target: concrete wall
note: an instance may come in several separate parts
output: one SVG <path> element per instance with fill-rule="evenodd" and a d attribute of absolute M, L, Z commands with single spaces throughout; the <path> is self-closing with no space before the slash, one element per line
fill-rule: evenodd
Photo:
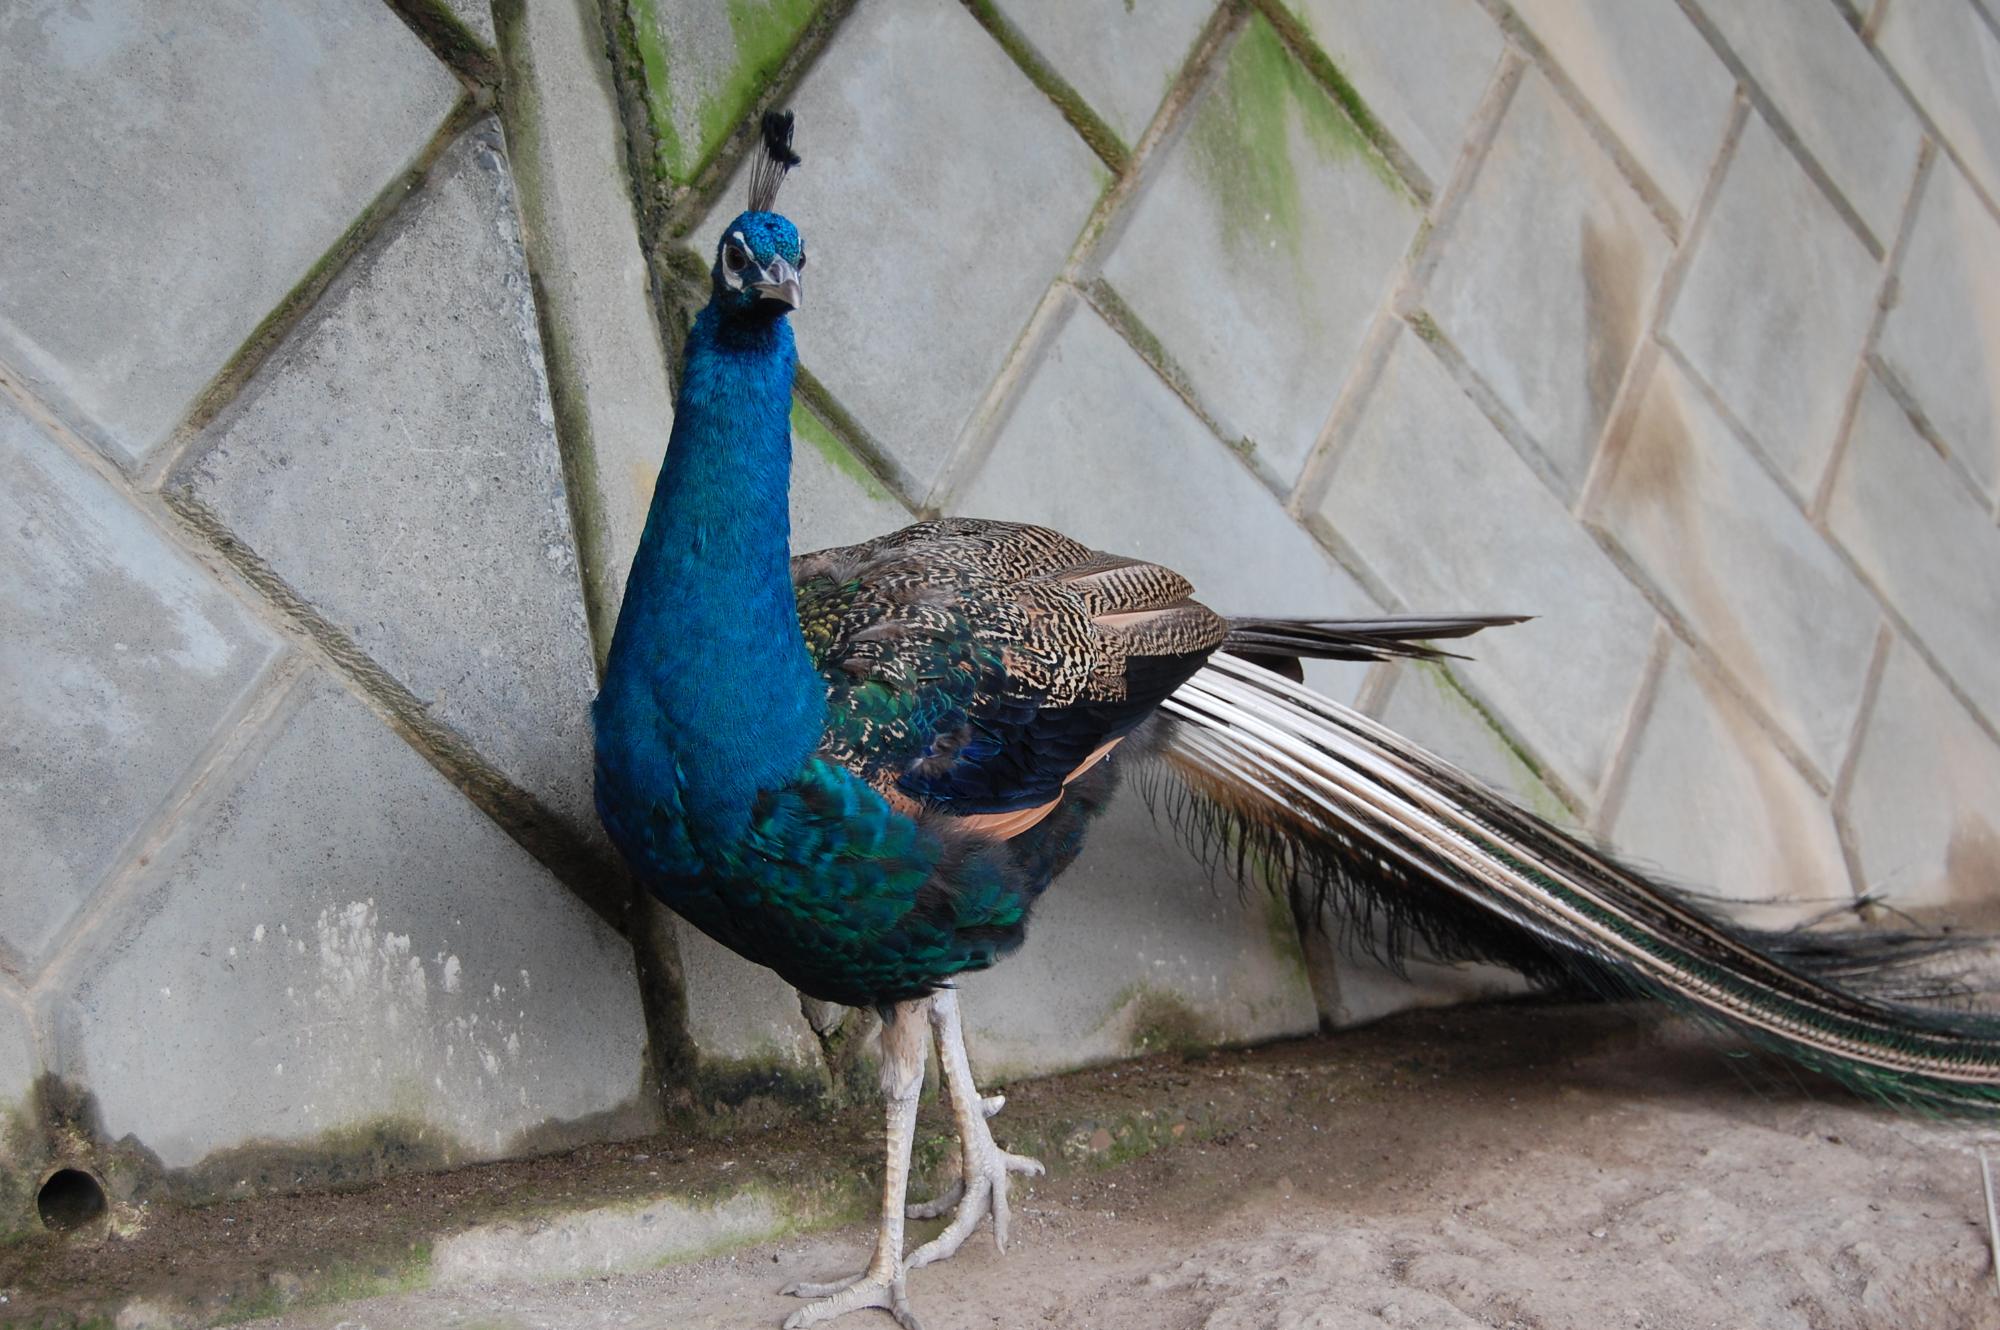
<path fill-rule="evenodd" d="M 2000 527 L 2000 30 L 1986 1 L 1696 0 L 968 0 L 511 0 L 73 6 L 30 0 L 0 20 L 0 680 L 0 1095 L 15 1118 L 2 1208 L 14 1223 L 52 1160 L 83 1159 L 128 1193 L 282 1185 L 294 1177 L 501 1154 L 642 1129 L 664 1109 L 821 1092 L 859 1029 L 629 898 L 589 812 L 586 705 L 671 417 L 670 364 L 763 106 L 795 107 L 804 162 L 783 198 L 810 246 L 794 512 L 802 546 L 845 542 L 936 510 L 1031 519 L 1184 569 L 1222 610 L 1504 609 L 1539 614 L 1450 669 L 1321 669 L 1314 679 L 1558 818 L 1736 898 L 1963 905 L 2000 881 Z M 1011 1075 L 1187 1041 L 1263 1039 L 1495 987 L 1494 975 L 1425 973 L 1411 986 L 1296 935 L 1284 911 L 1210 887 L 1129 798 L 1044 906 L 1024 954 L 965 985 L 975 1056 Z"/>

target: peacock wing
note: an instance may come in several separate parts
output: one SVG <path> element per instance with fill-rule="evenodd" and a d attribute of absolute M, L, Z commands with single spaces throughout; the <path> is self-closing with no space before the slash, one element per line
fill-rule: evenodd
<path fill-rule="evenodd" d="M 909 809 L 932 808 L 974 821 L 997 839 L 1028 829 L 1060 803 L 1064 788 L 1153 712 L 1223 642 L 1226 622 L 1195 601 L 1186 579 L 1158 565 L 1098 552 L 1044 527 L 951 517 L 913 525 L 869 543 L 801 556 L 792 562 L 802 630 L 827 684 L 829 723 L 821 755 L 862 775 L 887 797 Z"/>

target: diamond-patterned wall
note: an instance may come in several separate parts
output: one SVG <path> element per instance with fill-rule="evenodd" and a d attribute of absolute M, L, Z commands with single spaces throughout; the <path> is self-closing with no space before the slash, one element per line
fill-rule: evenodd
<path fill-rule="evenodd" d="M 37 1081 L 88 1092 L 102 1145 L 127 1135 L 169 1182 L 232 1150 L 325 1149 L 390 1123 L 428 1143 L 418 1162 L 493 1155 L 652 1122 L 670 1066 L 677 1101 L 713 1106 L 777 1080 L 820 1085 L 825 1018 L 756 967 L 629 907 L 589 809 L 586 706 L 670 422 L 674 347 L 720 223 L 740 207 L 745 128 L 766 105 L 796 108 L 804 160 L 783 200 L 811 244 L 793 514 L 801 546 L 850 542 L 930 511 L 1028 519 L 1183 568 L 1224 611 L 1498 610 L 1537 614 L 1448 669 L 1319 669 L 1312 678 L 1552 815 L 1736 898 L 1963 906 L 1993 897 L 2000 850 L 1999 268 L 2000 30 L 1977 0 L 1880 0 L 1864 22 L 1833 0 L 1438 0 L 1421 8 L 1379 0 L 542 0 L 493 12 L 480 0 L 79 7 L 32 0 L 1 16 L 0 314 L 0 1028 L 0 1096 L 25 1125 L 5 1166 L 28 1178 L 78 1144 L 36 1134 Z M 1125 1055 L 1164 1019 L 1212 1040 L 1261 1039 L 1490 989 L 1491 976 L 1412 987 L 1300 942 L 1284 912 L 1215 891 L 1130 799 L 1046 904 L 1022 956 L 966 986 L 974 1054 L 1010 1075 Z"/>

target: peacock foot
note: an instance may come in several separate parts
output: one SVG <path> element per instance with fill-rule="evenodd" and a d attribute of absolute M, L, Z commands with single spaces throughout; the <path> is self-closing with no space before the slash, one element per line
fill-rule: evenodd
<path fill-rule="evenodd" d="M 975 1087 L 965 1051 L 955 992 L 947 988 L 932 996 L 930 1015 L 946 1091 L 952 1107 L 960 1143 L 960 1179 L 933 1201 L 910 1209 L 911 1217 L 934 1218 L 957 1204 L 947 1228 L 907 1258 L 906 1271 L 954 1256 L 982 1219 L 991 1215 L 996 1248 L 1005 1253 L 1009 1223 L 1009 1174 L 1039 1175 L 1045 1171 L 1039 1161 L 1002 1150 L 995 1142 L 986 1121 L 1004 1105 L 1004 1096 L 981 1096 Z"/>
<path fill-rule="evenodd" d="M 964 1181 L 961 1163 L 955 1159 L 952 1164 L 959 1170 L 947 1186 L 929 1201 L 913 1203 L 906 1208 L 907 1218 L 922 1220 L 936 1219 L 952 1211 L 959 1203 L 964 1194 Z M 1004 1107 L 1006 1100 L 1003 1093 L 980 1097 L 980 1109 L 983 1117 L 990 1120 Z"/>
<path fill-rule="evenodd" d="M 801 1282 L 785 1287 L 783 1293 L 817 1300 L 793 1313 L 784 1323 L 784 1330 L 802 1330 L 857 1310 L 880 1309 L 888 1312 L 904 1330 L 921 1330 L 921 1324 L 909 1306 L 904 1274 L 900 1270 L 891 1278 L 868 1272 L 834 1283 L 818 1284 Z"/>
<path fill-rule="evenodd" d="M 1009 1223 L 1009 1178 L 1010 1174 L 1039 1175 L 1046 1171 L 1038 1160 L 1004 1151 L 993 1142 L 982 1121 L 966 1147 L 962 1181 L 927 1206 L 912 1208 L 928 1210 L 931 1218 L 957 1203 L 948 1227 L 909 1256 L 905 1269 L 914 1269 L 954 1256 L 984 1217 L 991 1216 L 996 1247 L 1005 1253 Z"/>

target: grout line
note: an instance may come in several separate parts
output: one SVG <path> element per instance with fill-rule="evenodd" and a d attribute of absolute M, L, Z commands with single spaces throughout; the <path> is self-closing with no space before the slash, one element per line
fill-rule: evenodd
<path fill-rule="evenodd" d="M 2000 220 L 2000 200 L 1990 191 L 1928 110 L 1919 100 L 1900 72 L 1878 45 L 1879 21 L 1865 35 L 1864 45 L 1891 83 L 1916 115 L 1923 130 L 1954 165 L 1962 179 L 1996 220 Z M 2000 43 L 2000 23 L 1987 17 L 1976 0 L 1960 0 L 1972 9 L 1976 22 L 1984 20 L 1992 27 L 1995 42 Z M 1882 0 L 1877 18 L 1886 19 L 1889 0 Z"/>
<path fill-rule="evenodd" d="M 1860 704 L 1848 737 L 1842 762 L 1836 773 L 1829 803 L 1836 833 L 1849 874 L 1853 893 L 1858 899 L 1868 895 L 1868 885 L 1860 856 L 1858 842 L 1848 817 L 1853 784 L 1878 701 L 1887 663 L 1897 635 L 1885 622 L 1879 629 Z"/>
<path fill-rule="evenodd" d="M 1668 629 L 1717 680 L 1772 743 L 1816 790 L 1824 794 L 1830 789 L 1830 780 L 1799 742 L 1791 737 L 1758 692 L 1745 682 L 1723 654 L 1711 646 L 1695 624 L 1678 606 L 1664 588 L 1654 581 L 1614 532 L 1590 522 L 1585 528 L 1621 574 L 1644 597 Z"/>
<path fill-rule="evenodd" d="M 1881 275 L 1874 309 L 1864 336 L 1861 350 L 1843 402 L 1833 443 L 1815 488 L 1806 505 L 1807 518 L 1817 524 L 1823 521 L 1840 466 L 1844 458 L 1873 364 L 1877 363 L 1876 348 L 1888 315 L 1900 297 L 1900 269 L 1914 231 L 1916 218 L 1935 160 L 1934 142 L 1926 140 L 1921 148 L 1894 239 L 1881 264 Z"/>
<path fill-rule="evenodd" d="M 456 75 L 482 107 L 489 106 L 502 80 L 500 63 L 494 51 L 474 33 L 440 0 L 385 0 L 386 4 L 431 52 Z"/>
<path fill-rule="evenodd" d="M 1679 241 L 1662 270 L 1646 326 L 1630 358 L 1577 493 L 1571 512 L 1588 523 L 1590 514 L 1599 506 L 1630 440 L 1666 338 L 1664 332 L 1709 231 L 1716 206 L 1750 114 L 1749 103 L 1739 90 L 1735 96 L 1729 120 Z"/>
<path fill-rule="evenodd" d="M 650 256 L 656 247 L 681 238 L 712 209 L 747 154 L 761 145 L 761 113 L 787 102 L 856 6 L 859 0 L 827 0 L 805 25 L 781 64 L 767 79 L 734 130 L 714 147 L 691 181 L 679 186 L 662 174 L 656 156 L 658 140 L 643 70 L 635 73 L 619 52 L 631 49 L 632 18 L 625 0 L 602 0 L 614 88 L 626 110 L 626 131 L 631 177 L 640 199 L 640 234 Z"/>
<path fill-rule="evenodd" d="M 1025 75 L 1058 109 L 1065 119 L 1115 177 L 1123 175 L 1131 165 L 1132 155 L 1114 130 L 1092 109 L 1084 97 L 1042 56 L 1030 39 L 999 10 L 992 0 L 960 0 L 963 5 Z"/>
<path fill-rule="evenodd" d="M 1248 0 L 1276 33 L 1296 61 L 1323 88 L 1372 149 L 1411 192 L 1420 206 L 1428 206 L 1437 192 L 1437 186 L 1368 107 L 1365 100 L 1335 62 L 1313 38 L 1299 19 L 1278 0 Z"/>
<path fill-rule="evenodd" d="M 1405 274 L 1405 281 L 1392 300 L 1397 313 L 1407 316 L 1418 309 L 1417 297 L 1437 266 L 1443 242 L 1449 239 L 1482 172 L 1487 158 L 1528 66 L 1524 56 L 1510 47 L 1502 56 L 1497 70 L 1467 124 L 1465 139 L 1451 173 L 1432 205 L 1427 227 L 1422 232 L 1417 251 Z"/>
<path fill-rule="evenodd" d="M 1164 159 L 1168 146 L 1185 130 L 1191 108 L 1219 70 L 1222 54 L 1247 20 L 1247 12 L 1234 4 L 1224 4 L 1214 12 L 1145 133 L 1091 210 L 1074 245 L 934 475 L 917 509 L 924 512 L 945 511 L 973 480 L 992 453 L 1001 429 L 1031 374 L 1072 312 L 1071 300 L 1089 284 L 1097 256 L 1114 245 L 1134 207 L 1127 206 L 1144 188 L 1151 162 Z M 1205 420 L 1212 419 L 1197 406 L 1196 414 Z M 1146 360 L 1144 349 L 1133 347 Z"/>
<path fill-rule="evenodd" d="M 306 654 L 281 648 L 217 725 L 191 763 L 124 846 L 113 867 L 103 876 L 60 932 L 26 988 L 34 997 L 61 989 L 72 961 L 91 943 L 107 920 L 122 913 L 150 876 L 148 872 L 182 829 L 191 825 L 212 798 L 226 794 L 234 776 L 246 774 L 283 725 L 279 722 L 312 667 Z"/>
<path fill-rule="evenodd" d="M 1390 273 L 1388 297 L 1378 305 L 1342 386 L 1284 500 L 1287 511 L 1298 521 L 1326 497 L 1354 422 L 1372 394 L 1405 324 L 1421 338 L 1442 337 L 1434 322 L 1418 308 L 1421 283 L 1433 269 L 1443 221 L 1455 219 L 1479 174 L 1524 70 L 1520 58 L 1511 51 L 1504 51 L 1469 121 L 1449 177 L 1435 193 L 1398 266 Z"/>
<path fill-rule="evenodd" d="M 1503 0 L 1477 0 L 1526 58 L 1547 78 L 1564 104 L 1582 122 L 1587 134 L 1607 156 L 1667 233 L 1669 241 L 1679 242 L 1687 220 L 1580 88 L 1523 19 Z"/>
<path fill-rule="evenodd" d="M 1395 694 L 1404 686 L 1408 671 L 1401 661 L 1378 661 L 1368 669 L 1352 705 L 1354 709 L 1379 721 L 1383 718 Z"/>
<path fill-rule="evenodd" d="M 1854 231 L 1872 257 L 1880 260 L 1884 253 L 1884 246 L 1805 144 L 1791 123 L 1778 109 L 1749 70 L 1694 0 L 1678 0 L 1679 6 L 1738 82 L 1759 114 L 1830 202 L 1846 224 Z"/>
<path fill-rule="evenodd" d="M 205 428 L 239 395 L 263 365 L 313 311 L 328 289 L 368 250 L 410 199 L 415 198 L 441 154 L 486 112 L 471 98 L 461 97 L 408 166 L 375 196 L 329 249 L 318 258 L 299 281 L 258 324 L 205 387 L 164 442 L 156 446 L 137 471 L 139 488 L 156 492 L 191 451 Z"/>
<path fill-rule="evenodd" d="M 1652 647 L 1608 758 L 1605 770 L 1590 804 L 1596 811 L 1586 824 L 1593 833 L 1610 843 L 1613 829 L 1627 797 L 1638 748 L 1653 710 L 1676 639 L 1664 621 L 1656 621 Z"/>

